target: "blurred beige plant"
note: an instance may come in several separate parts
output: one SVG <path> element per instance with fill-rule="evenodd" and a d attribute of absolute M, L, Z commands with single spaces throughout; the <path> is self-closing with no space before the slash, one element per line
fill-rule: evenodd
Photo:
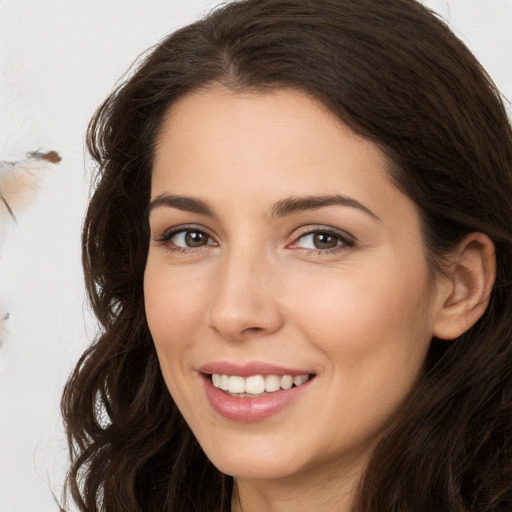
<path fill-rule="evenodd" d="M 42 181 L 42 176 L 47 167 L 60 162 L 61 158 L 56 151 L 51 151 L 44 153 L 37 151 L 27 153 L 27 158 L 19 162 L 0 161 L 0 225 L 3 225 L 10 218 L 16 221 L 16 213 L 26 207 L 32 204 L 35 200 Z"/>
<path fill-rule="evenodd" d="M 55 150 L 44 153 L 38 151 L 28 152 L 25 159 L 18 162 L 0 161 L 0 242 L 4 239 L 7 224 L 10 220 L 16 222 L 16 214 L 34 203 L 41 185 L 46 169 L 52 165 L 60 162 L 61 158 Z M 9 312 L 2 311 L 0 307 L 0 348 L 2 344 L 5 327 L 5 321 L 9 319 Z"/>

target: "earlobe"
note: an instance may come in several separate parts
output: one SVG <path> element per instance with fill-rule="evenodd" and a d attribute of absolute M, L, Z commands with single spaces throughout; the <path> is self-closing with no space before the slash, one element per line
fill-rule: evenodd
<path fill-rule="evenodd" d="M 465 237 L 454 252 L 451 258 L 452 262 L 447 272 L 444 284 L 440 289 L 442 305 L 436 313 L 434 324 L 434 336 L 440 339 L 451 340 L 457 338 L 475 324 L 485 311 L 488 305 L 496 274 L 496 265 L 494 244 L 488 236 L 482 233 L 471 233 Z"/>

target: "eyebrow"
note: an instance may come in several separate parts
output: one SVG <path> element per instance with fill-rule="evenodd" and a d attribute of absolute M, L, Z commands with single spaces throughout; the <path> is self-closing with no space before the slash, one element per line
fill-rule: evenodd
<path fill-rule="evenodd" d="M 297 212 L 311 210 L 334 205 L 338 205 L 356 208 L 375 219 L 380 220 L 378 216 L 363 204 L 353 198 L 343 195 L 335 194 L 335 195 L 301 196 L 287 198 L 276 203 L 272 209 L 272 217 L 281 217 L 292 214 Z"/>
<path fill-rule="evenodd" d="M 357 209 L 377 220 L 380 220 L 378 216 L 363 204 L 353 198 L 343 195 L 337 194 L 333 195 L 303 196 L 290 197 L 279 201 L 272 206 L 271 217 L 282 217 L 299 212 L 317 209 L 324 207 L 336 205 L 352 207 Z M 161 207 L 168 207 L 199 214 L 211 217 L 215 217 L 214 212 L 206 202 L 197 198 L 167 194 L 161 194 L 151 201 L 146 210 L 147 217 L 155 209 Z"/>
<path fill-rule="evenodd" d="M 151 201 L 146 209 L 146 214 L 148 217 L 152 210 L 159 207 L 168 207 L 212 217 L 215 216 L 212 210 L 207 203 L 199 199 L 190 197 L 167 194 L 161 194 Z"/>

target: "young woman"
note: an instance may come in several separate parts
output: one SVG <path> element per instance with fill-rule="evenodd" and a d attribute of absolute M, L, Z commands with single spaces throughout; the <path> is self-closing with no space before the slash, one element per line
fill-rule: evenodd
<path fill-rule="evenodd" d="M 68 482 L 71 496 L 82 511 L 178 511 L 497 512 L 512 506 L 512 296 L 512 133 L 500 96 L 473 56 L 439 19 L 413 0 L 242 0 L 228 4 L 201 21 L 177 31 L 157 46 L 129 79 L 99 109 L 89 128 L 89 148 L 98 165 L 97 183 L 84 226 L 84 263 L 89 295 L 103 332 L 82 357 L 66 388 L 62 404 L 73 458 Z"/>

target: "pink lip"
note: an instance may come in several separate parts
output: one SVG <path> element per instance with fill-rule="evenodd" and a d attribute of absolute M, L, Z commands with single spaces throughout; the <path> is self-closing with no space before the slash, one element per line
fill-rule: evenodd
<path fill-rule="evenodd" d="M 286 375 L 297 376 L 312 373 L 306 370 L 300 370 L 283 367 L 256 361 L 243 364 L 238 364 L 225 361 L 220 361 L 218 362 L 208 363 L 198 368 L 198 371 L 204 374 L 220 374 L 241 376 L 245 378 L 254 375 Z"/>
<path fill-rule="evenodd" d="M 214 410 L 219 414 L 227 419 L 243 423 L 248 423 L 261 421 L 276 414 L 299 398 L 308 389 L 312 379 L 298 387 L 272 392 L 256 398 L 241 397 L 233 396 L 215 387 L 211 381 L 210 374 L 214 373 L 240 376 L 245 377 L 253 375 L 267 375 L 271 374 L 284 375 L 302 375 L 309 372 L 289 369 L 261 363 L 250 363 L 242 366 L 225 362 L 203 365 L 200 370 L 206 396 Z"/>

